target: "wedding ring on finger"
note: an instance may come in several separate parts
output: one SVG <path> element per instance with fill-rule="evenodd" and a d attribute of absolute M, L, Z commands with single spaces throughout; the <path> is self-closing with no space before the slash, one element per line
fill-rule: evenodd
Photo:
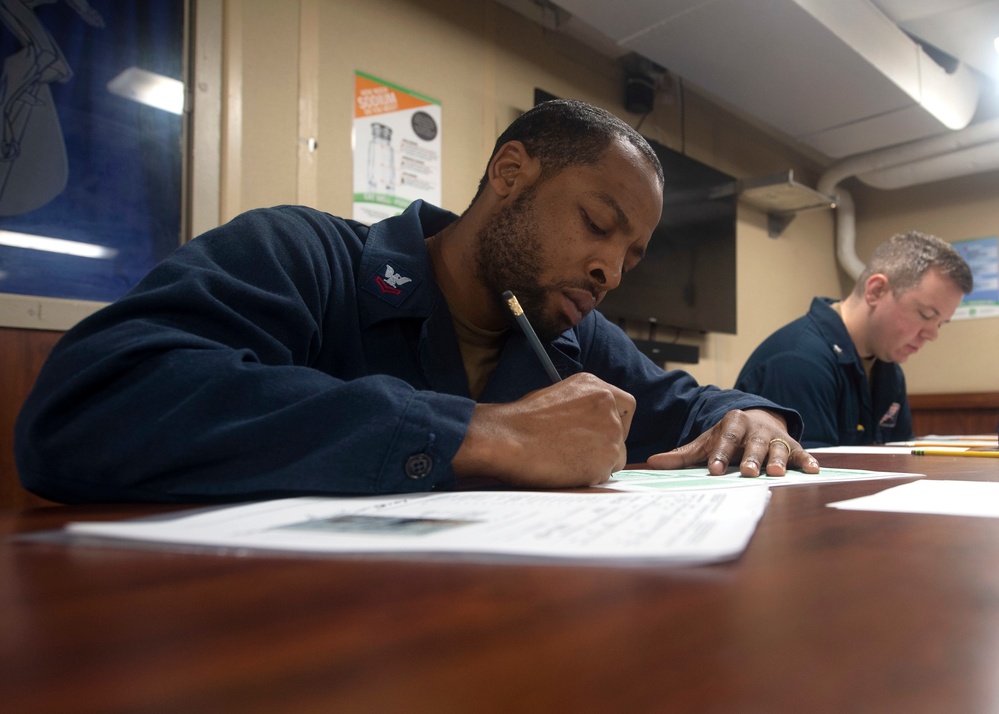
<path fill-rule="evenodd" d="M 770 440 L 769 444 L 771 447 L 776 443 L 782 444 L 787 451 L 790 457 L 791 449 L 788 443 L 784 440 L 780 438 L 775 438 Z"/>

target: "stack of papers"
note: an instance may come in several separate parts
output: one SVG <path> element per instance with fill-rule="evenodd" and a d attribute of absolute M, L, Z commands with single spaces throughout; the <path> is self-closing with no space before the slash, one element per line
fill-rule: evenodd
<path fill-rule="evenodd" d="M 662 493 L 461 492 L 396 496 L 337 498 L 295 498 L 183 513 L 176 516 L 113 522 L 78 522 L 67 525 L 68 534 L 127 542 L 322 553 L 457 554 L 622 561 L 651 560 L 661 563 L 694 564 L 736 559 L 746 547 L 770 498 L 767 488 Z"/>
<path fill-rule="evenodd" d="M 618 472 L 603 487 L 611 492 L 597 494 L 538 491 L 470 491 L 446 493 L 340 498 L 303 497 L 196 510 L 172 515 L 122 521 L 70 523 L 63 532 L 73 542 L 190 546 L 242 553 L 253 550 L 324 554 L 450 555 L 629 562 L 652 561 L 658 564 L 700 564 L 735 559 L 745 550 L 770 498 L 769 487 L 865 480 L 919 477 L 923 474 L 823 468 L 819 475 L 790 470 L 785 477 L 742 478 L 737 471 L 713 477 L 706 468 L 674 470 L 629 470 Z M 866 497 L 829 505 L 838 508 L 999 516 L 999 483 L 914 482 Z"/>

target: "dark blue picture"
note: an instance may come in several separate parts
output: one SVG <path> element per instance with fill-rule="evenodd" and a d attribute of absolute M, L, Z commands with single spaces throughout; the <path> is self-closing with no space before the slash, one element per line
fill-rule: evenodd
<path fill-rule="evenodd" d="M 0 0 L 0 111 L 3 115 L 0 142 L 0 292 L 108 302 L 121 296 L 181 242 L 184 0 Z"/>

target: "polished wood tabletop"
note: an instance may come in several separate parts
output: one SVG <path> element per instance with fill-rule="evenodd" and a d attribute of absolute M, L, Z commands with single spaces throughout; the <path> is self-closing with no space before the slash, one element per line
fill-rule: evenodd
<path fill-rule="evenodd" d="M 999 713 L 999 519 L 848 511 L 825 507 L 831 502 L 874 493 L 907 480 L 778 487 L 745 553 L 733 562 L 695 567 L 490 562 L 460 559 L 243 555 L 17 542 L 10 534 L 54 529 L 71 520 L 106 520 L 168 511 L 162 506 L 51 507 L 0 514 L 0 707 L 7 712 L 901 712 Z M 925 473 L 927 478 L 999 481 L 999 459 L 838 454 L 821 456 L 823 465 Z"/>

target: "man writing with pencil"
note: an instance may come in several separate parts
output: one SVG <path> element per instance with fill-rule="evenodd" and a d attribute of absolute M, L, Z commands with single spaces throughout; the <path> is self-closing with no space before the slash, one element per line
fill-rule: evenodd
<path fill-rule="evenodd" d="M 540 105 L 518 119 L 499 137 L 473 202 L 460 217 L 418 201 L 398 216 L 369 227 L 300 206 L 253 211 L 188 243 L 154 269 L 132 292 L 70 330 L 53 351 L 17 421 L 16 455 L 23 484 L 44 497 L 67 502 L 116 500 L 221 501 L 312 494 L 360 494 L 429 491 L 485 476 L 516 487 L 580 487 L 602 482 L 628 462 L 670 468 L 707 464 L 713 474 L 737 467 L 745 476 L 782 475 L 788 467 L 816 473 L 819 465 L 795 440 L 802 428 L 798 415 L 759 397 L 699 385 L 685 372 L 660 370 L 593 308 L 642 257 L 662 211 L 662 170 L 643 137 L 607 112 L 580 102 L 556 101 Z M 554 381 L 523 331 L 516 328 L 503 293 L 515 296 L 559 378 Z"/>

